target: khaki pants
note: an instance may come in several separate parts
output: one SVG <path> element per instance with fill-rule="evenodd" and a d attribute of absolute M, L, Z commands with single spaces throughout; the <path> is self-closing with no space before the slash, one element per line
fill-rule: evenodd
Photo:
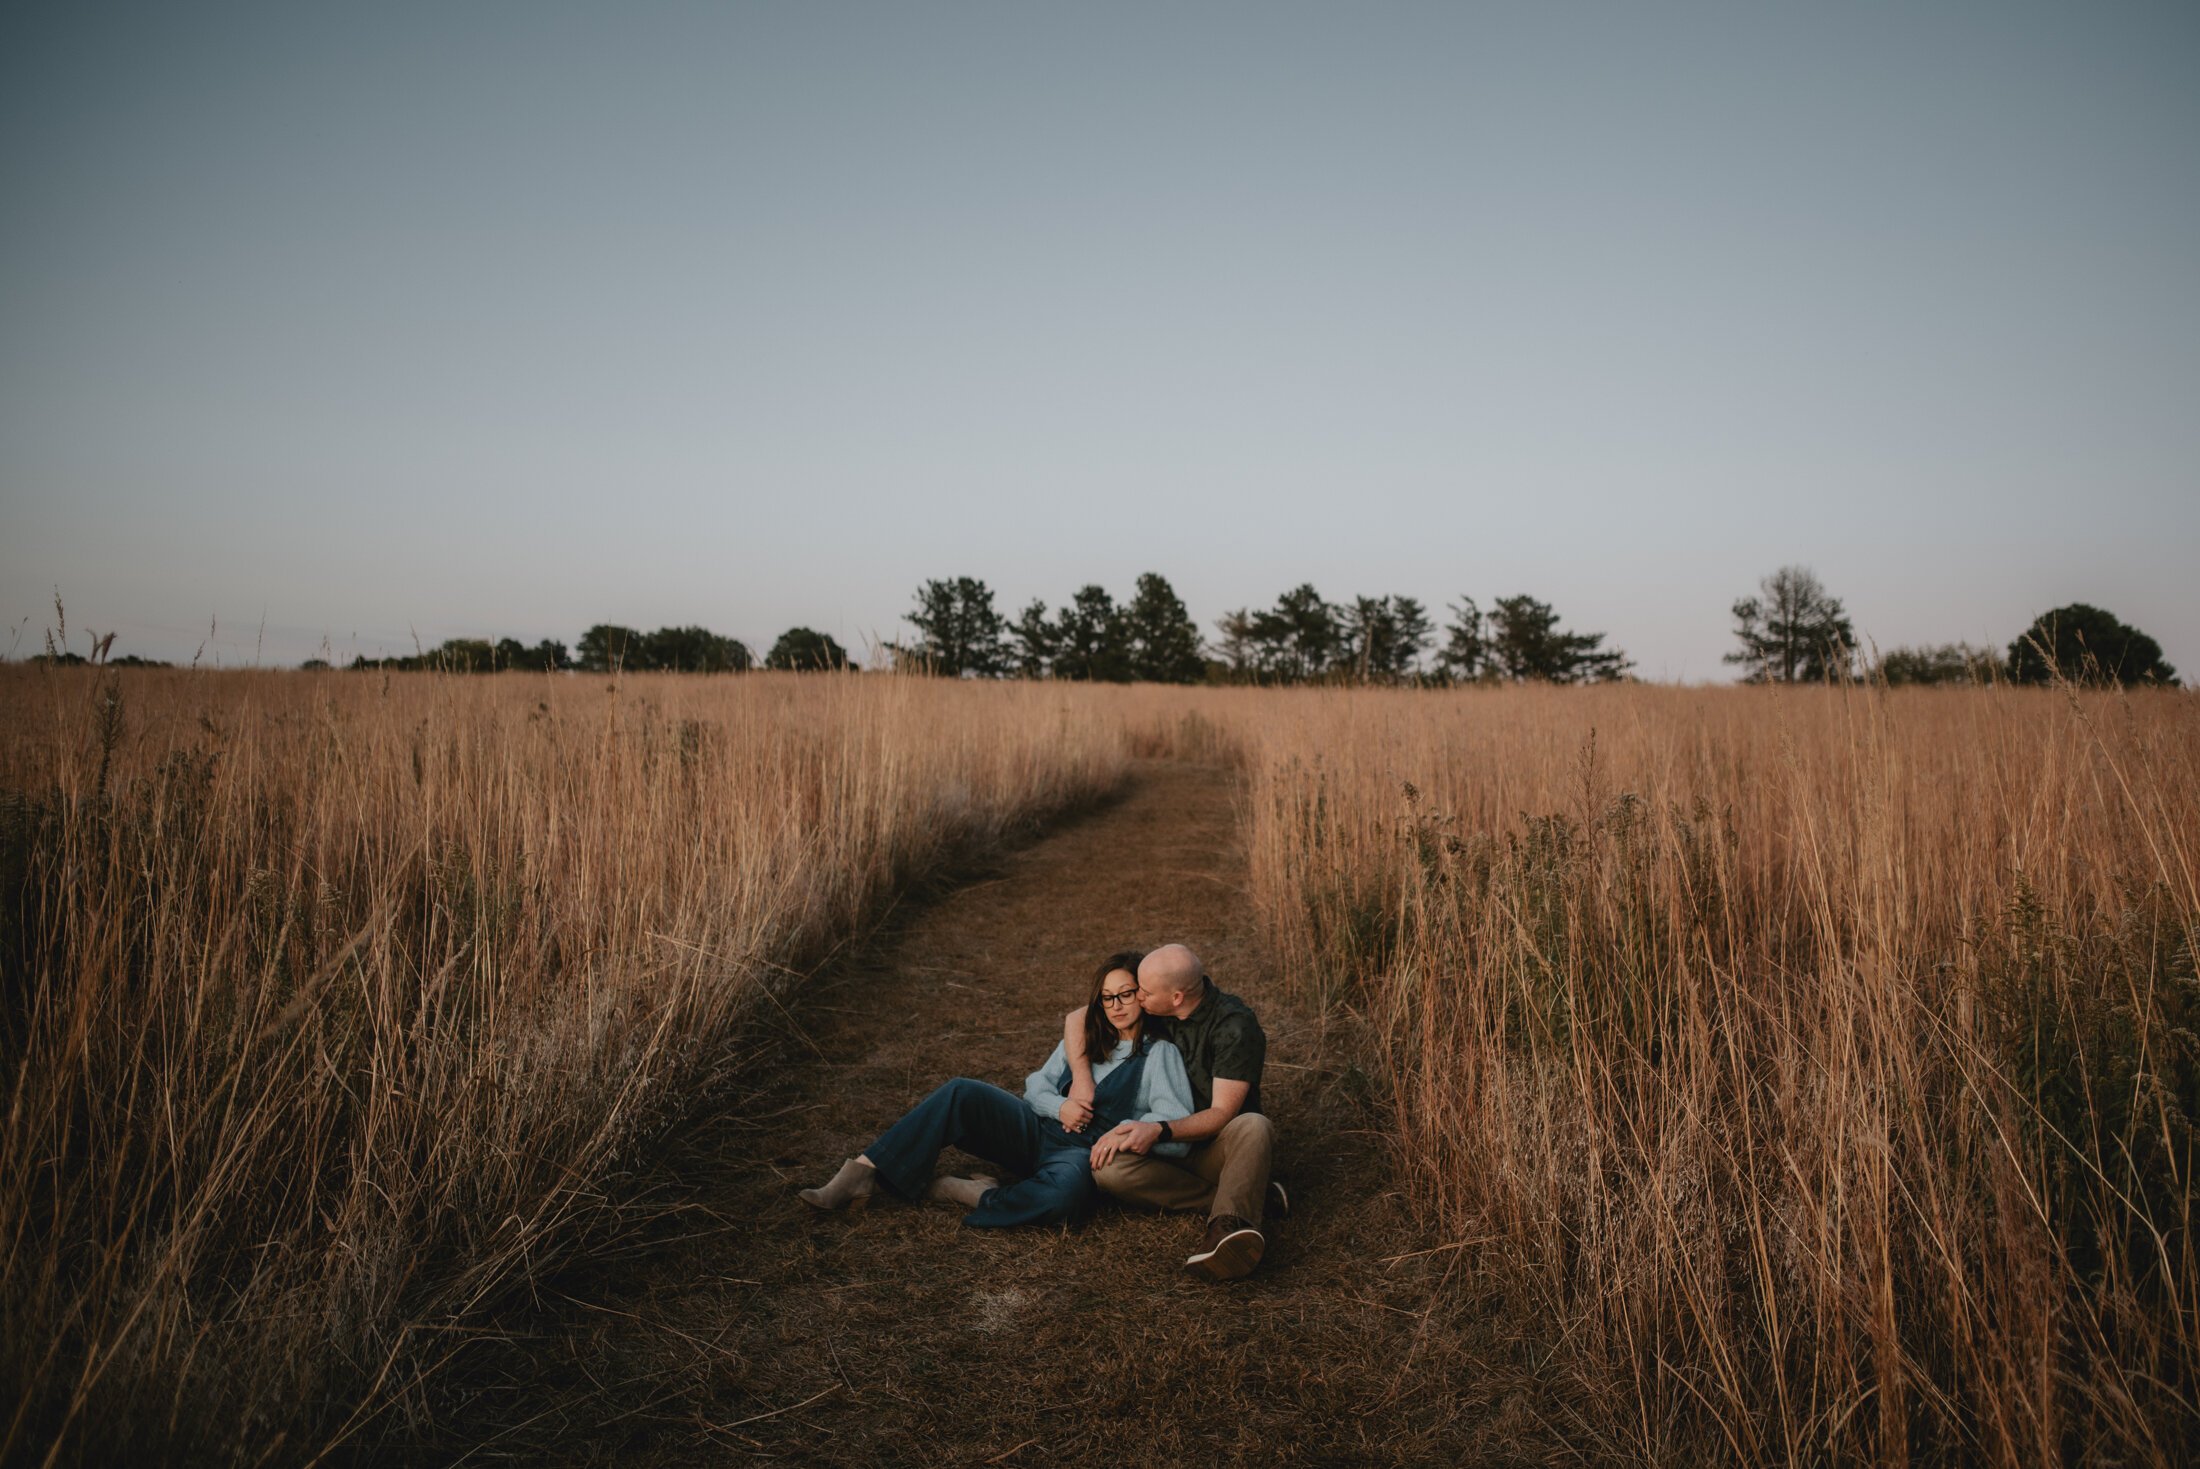
<path fill-rule="evenodd" d="M 1194 1145 L 1184 1159 L 1121 1153 L 1093 1174 L 1098 1187 L 1123 1202 L 1164 1210 L 1207 1210 L 1210 1217 L 1230 1215 L 1257 1225 L 1262 1217 L 1274 1148 L 1274 1126 L 1264 1114 L 1242 1114 L 1232 1119 L 1212 1140 Z"/>

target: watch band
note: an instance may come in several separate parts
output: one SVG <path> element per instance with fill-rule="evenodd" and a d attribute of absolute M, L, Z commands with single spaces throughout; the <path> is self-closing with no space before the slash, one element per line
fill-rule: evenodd
<path fill-rule="evenodd" d="M 1160 1120 L 1159 1125 L 1161 1134 L 1159 1141 L 1166 1142 L 1173 1140 L 1173 1128 L 1168 1120 Z"/>

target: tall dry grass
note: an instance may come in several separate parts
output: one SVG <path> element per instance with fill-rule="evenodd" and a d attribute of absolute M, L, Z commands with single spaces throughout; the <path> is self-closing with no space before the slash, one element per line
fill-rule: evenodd
<path fill-rule="evenodd" d="M 2193 1253 L 2193 1116 L 2200 1107 L 2200 699 L 2177 693 L 2079 696 L 2024 690 L 1619 689 L 1295 695 L 1259 710 L 1224 700 L 1202 706 L 1245 745 L 1254 886 L 1291 976 L 1368 1014 L 1386 1059 L 1389 1116 L 1413 1199 L 1502 1295 L 1532 1367 L 1567 1377 L 1568 1434 L 1588 1450 L 1643 1462 L 2180 1464 L 2200 1441 L 2200 1282 Z"/>
<path fill-rule="evenodd" d="M 742 1018 L 874 915 L 891 894 L 1013 826 L 1103 794 L 1121 778 L 1122 734 L 1086 691 L 855 676 L 630 679 L 48 671 L 0 667 L 0 1040 L 7 1108 L 0 1126 L 0 1375 L 9 1384 L 0 1460 L 22 1463 L 306 1461 L 417 1410 L 421 1385 L 493 1303 L 621 1223 L 620 1176 L 647 1143 L 735 1065 Z"/>
<path fill-rule="evenodd" d="M 2180 1462 L 2200 1428 L 2200 1302 L 2192 1251 L 2200 703 L 2187 694 L 2071 697 L 2016 690 L 1134 691 L 850 678 L 641 679 L 56 672 L 0 669 L 0 1027 L 8 1107 L 0 1141 L 0 1358 L 11 1386 L 5 1460 L 305 1461 L 421 1409 L 421 1386 L 493 1302 L 621 1227 L 623 1170 L 737 1062 L 742 1019 L 913 881 L 1010 826 L 1095 796 L 1120 779 L 1122 752 L 1242 762 L 1254 890 L 1290 980 L 1369 1019 L 1409 1194 L 1506 1308 L 1534 1369 L 1567 1380 L 1568 1432 L 1586 1451 L 1651 1462 Z"/>

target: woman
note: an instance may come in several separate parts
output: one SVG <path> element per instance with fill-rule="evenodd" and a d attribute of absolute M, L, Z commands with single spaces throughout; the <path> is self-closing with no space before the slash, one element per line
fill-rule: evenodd
<path fill-rule="evenodd" d="M 1080 1215 L 1095 1195 L 1089 1156 L 1093 1140 L 1123 1121 L 1175 1121 L 1195 1110 L 1182 1056 L 1168 1041 L 1144 1042 L 1136 973 L 1142 954 L 1128 950 L 1111 955 L 1095 972 L 1085 1013 L 1087 1055 L 1106 1057 L 1093 1068 L 1095 1091 L 1090 1108 L 1067 1099 L 1069 1071 L 1063 1043 L 1026 1081 L 1024 1099 L 981 1081 L 961 1077 L 943 1084 L 857 1157 L 845 1161 L 831 1182 L 798 1195 L 818 1210 L 859 1210 L 868 1205 L 876 1181 L 901 1198 L 952 1201 L 969 1209 L 962 1223 L 979 1228 L 1062 1222 Z M 1028 1178 L 1006 1187 L 991 1178 L 932 1178 L 938 1154 L 953 1145 Z M 1188 1145 L 1163 1141 L 1155 1153 L 1181 1157 Z"/>

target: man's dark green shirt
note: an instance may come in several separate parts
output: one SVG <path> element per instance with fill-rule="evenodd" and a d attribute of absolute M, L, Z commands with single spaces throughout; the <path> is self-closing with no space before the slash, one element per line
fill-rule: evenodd
<path fill-rule="evenodd" d="M 1236 997 L 1216 989 L 1209 980 L 1204 999 L 1188 1018 L 1149 1017 L 1149 1036 L 1170 1039 L 1182 1055 L 1197 1105 L 1203 1110 L 1212 1105 L 1212 1086 L 1216 1078 L 1249 1082 L 1250 1088 L 1242 1113 L 1260 1113 L 1260 1081 L 1265 1055 L 1265 1036 L 1252 1009 Z"/>

